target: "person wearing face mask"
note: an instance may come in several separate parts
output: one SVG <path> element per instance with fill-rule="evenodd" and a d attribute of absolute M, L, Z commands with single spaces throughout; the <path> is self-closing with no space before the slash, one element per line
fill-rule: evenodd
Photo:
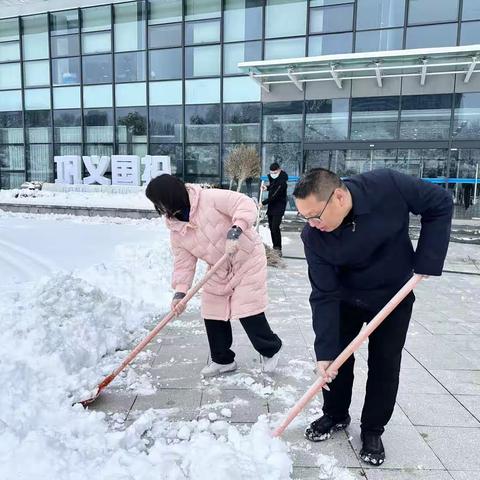
<path fill-rule="evenodd" d="M 269 186 L 264 186 L 264 190 L 268 190 L 268 197 L 261 202 L 263 206 L 267 205 L 267 217 L 272 240 L 273 248 L 282 256 L 282 243 L 280 227 L 287 203 L 287 187 L 288 175 L 281 169 L 279 164 L 275 162 L 270 165 L 270 171 L 268 176 L 269 182 Z"/>
<path fill-rule="evenodd" d="M 310 302 L 315 340 L 314 347 L 317 360 L 317 374 L 329 381 L 329 391 L 323 390 L 323 416 L 311 423 L 305 432 L 306 438 L 315 442 L 327 440 L 335 431 L 345 429 L 351 421 L 349 413 L 354 375 L 354 355 L 350 357 L 337 372 L 325 373 L 331 363 L 359 332 L 415 273 L 424 276 L 441 276 L 449 242 L 453 207 L 451 195 L 445 189 L 390 169 L 375 170 L 343 180 L 334 173 L 326 169 L 316 168 L 305 174 L 296 185 L 293 194 L 298 211 L 306 222 L 302 235 L 311 288 Z M 394 409 L 399 381 L 400 365 L 415 296 L 412 291 L 390 314 L 368 338 L 368 377 L 360 427 L 362 446 L 360 453 L 362 460 L 374 466 L 382 465 L 386 457 L 381 437 Z M 416 250 L 409 237 L 410 213 L 421 216 L 422 226 Z"/>
<path fill-rule="evenodd" d="M 230 257 L 202 288 L 201 311 L 204 319 L 210 351 L 211 363 L 202 369 L 201 376 L 210 377 L 236 370 L 235 354 L 232 350 L 232 331 L 230 319 L 239 319 L 253 346 L 262 355 L 264 372 L 273 372 L 277 366 L 282 343 L 280 339 L 271 329 L 264 313 L 268 303 L 267 288 L 267 264 L 264 246 L 260 236 L 253 227 L 257 216 L 256 204 L 251 198 L 236 192 L 217 189 L 202 189 L 200 185 L 186 184 L 175 176 L 164 174 L 151 180 L 146 189 L 146 195 L 153 204 L 159 215 L 166 217 L 165 222 L 169 230 L 174 259 L 172 285 L 175 292 L 171 305 L 178 316 L 184 309 L 178 304 L 192 285 L 195 273 L 197 260 L 201 259 L 211 267 L 227 252 Z"/>

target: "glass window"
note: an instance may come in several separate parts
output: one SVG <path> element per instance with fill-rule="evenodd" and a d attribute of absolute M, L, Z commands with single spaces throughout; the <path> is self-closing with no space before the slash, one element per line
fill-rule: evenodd
<path fill-rule="evenodd" d="M 236 74 L 243 73 L 238 69 L 237 65 L 239 62 L 261 60 L 262 52 L 262 48 L 261 41 L 254 42 L 236 43 L 229 44 L 225 44 L 223 48 L 224 56 L 224 74 Z"/>
<path fill-rule="evenodd" d="M 144 157 L 148 153 L 147 144 L 135 143 L 131 143 L 127 144 L 117 144 L 117 151 L 119 155 L 136 155 L 140 157 Z"/>
<path fill-rule="evenodd" d="M 91 54 L 109 52 L 111 51 L 111 32 L 98 32 L 96 33 L 82 34 L 82 50 L 84 54 Z"/>
<path fill-rule="evenodd" d="M 79 40 L 78 35 L 67 35 L 65 36 L 51 37 L 51 47 L 52 57 L 72 56 L 79 55 Z"/>
<path fill-rule="evenodd" d="M 114 28 L 115 52 L 140 50 L 145 49 L 145 4 L 141 2 L 133 2 L 129 3 L 114 5 Z"/>
<path fill-rule="evenodd" d="M 7 43 L 0 43 L 0 62 L 14 61 L 20 59 L 20 53 L 19 42 L 9 42 Z"/>
<path fill-rule="evenodd" d="M 36 16 L 22 17 L 23 31 L 22 39 L 23 41 L 23 60 L 29 60 L 49 58 L 48 32 L 47 15 L 38 15 Z"/>
<path fill-rule="evenodd" d="M 149 0 L 149 25 L 161 24 L 165 23 L 180 22 L 182 21 L 182 0 Z"/>
<path fill-rule="evenodd" d="M 150 57 L 149 61 L 150 75 L 150 80 L 181 79 L 182 77 L 182 48 L 174 48 L 172 49 L 154 50 L 149 52 Z"/>
<path fill-rule="evenodd" d="M 120 107 L 127 106 L 139 106 L 146 105 L 146 83 L 127 83 L 125 84 L 117 84 L 115 88 L 116 94 L 115 98 L 116 106 Z"/>
<path fill-rule="evenodd" d="M 128 82 L 143 81 L 147 78 L 145 74 L 146 68 L 146 56 L 145 52 L 131 52 L 127 53 L 119 53 L 115 54 L 115 82 Z"/>
<path fill-rule="evenodd" d="M 458 17 L 458 0 L 452 0 L 439 2 L 438 0 L 409 0 L 408 19 L 408 25 L 423 23 L 433 23 L 440 22 L 457 21 Z"/>
<path fill-rule="evenodd" d="M 477 0 L 463 0 L 462 13 L 462 20 L 469 20 L 480 19 L 480 2 Z"/>
<path fill-rule="evenodd" d="M 431 25 L 430 26 L 412 27 L 407 28 L 406 47 L 407 49 L 414 48 L 421 48 L 449 46 L 456 45 L 457 29 L 457 23 L 453 24 Z"/>
<path fill-rule="evenodd" d="M 149 105 L 182 105 L 182 80 L 177 81 L 153 82 L 149 83 Z"/>
<path fill-rule="evenodd" d="M 113 147 L 113 145 L 103 144 L 95 144 L 91 145 L 85 145 L 85 154 L 88 155 L 93 156 L 91 155 L 100 156 L 110 156 L 114 154 Z"/>
<path fill-rule="evenodd" d="M 332 54 L 349 53 L 352 51 L 352 33 L 344 33 L 340 34 L 330 34 L 313 36 L 309 38 L 309 56 L 316 56 Z"/>
<path fill-rule="evenodd" d="M 53 89 L 53 98 L 54 108 L 57 109 L 80 108 L 81 102 L 80 87 L 60 87 Z"/>
<path fill-rule="evenodd" d="M 21 88 L 21 76 L 20 63 L 12 63 L 0 65 L 0 89 L 6 89 Z M 2 107 L 0 104 L 0 109 Z"/>
<path fill-rule="evenodd" d="M 71 33 L 79 33 L 79 27 L 78 10 L 70 10 L 68 11 L 52 12 L 50 15 L 50 29 L 51 35 L 59 35 Z"/>
<path fill-rule="evenodd" d="M 238 148 L 242 146 L 241 144 L 223 144 L 222 158 L 223 172 L 222 184 L 229 189 L 238 189 L 238 183 L 233 181 L 227 174 L 225 170 L 225 164 L 232 153 Z M 254 178 L 250 177 L 243 182 L 239 191 L 250 197 L 254 197 L 258 198 L 258 195 L 260 184 L 258 177 Z M 257 144 L 249 144 L 245 145 L 249 149 L 253 149 L 258 156 L 261 164 L 261 159 L 260 146 Z"/>
<path fill-rule="evenodd" d="M 357 0 L 357 29 L 367 29 L 391 27 L 399 27 L 404 25 L 405 0 Z"/>
<path fill-rule="evenodd" d="M 110 107 L 113 105 L 112 94 L 112 85 L 97 85 L 95 86 L 84 86 L 83 88 L 84 108 Z"/>
<path fill-rule="evenodd" d="M 270 60 L 274 59 L 304 57 L 305 55 L 305 38 L 299 38 L 276 40 L 271 40 L 265 41 L 265 60 Z"/>
<path fill-rule="evenodd" d="M 150 107 L 149 117 L 150 125 L 150 142 L 163 143 L 181 143 L 183 140 L 183 123 L 182 119 L 183 111 L 182 107 L 178 106 L 163 106 L 161 107 Z"/>
<path fill-rule="evenodd" d="M 49 110 L 25 111 L 25 125 L 27 129 L 27 141 L 30 143 L 51 143 L 51 114 Z"/>
<path fill-rule="evenodd" d="M 225 103 L 246 102 L 253 102 L 261 100 L 261 95 L 260 86 L 249 77 L 232 77 L 223 79 L 223 100 Z"/>
<path fill-rule="evenodd" d="M 263 145 L 263 153 L 262 157 L 263 161 L 262 170 L 264 174 L 268 173 L 270 164 L 276 162 L 280 164 L 282 169 L 290 176 L 296 176 L 300 174 L 300 168 L 302 160 L 302 149 L 300 143 L 267 143 Z"/>
<path fill-rule="evenodd" d="M 19 27 L 17 18 L 11 18 L 5 19 L 0 20 L 0 42 L 14 41 L 19 40 Z"/>
<path fill-rule="evenodd" d="M 355 47 L 356 52 L 367 52 L 378 51 L 397 50 L 402 49 L 403 41 L 403 29 L 398 29 L 377 30 L 361 32 L 357 32 Z"/>
<path fill-rule="evenodd" d="M 87 56 L 82 58 L 83 66 L 83 82 L 87 84 L 108 83 L 112 83 L 112 57 L 109 53 L 105 55 L 101 55 Z"/>
<path fill-rule="evenodd" d="M 155 143 L 150 145 L 149 151 L 151 155 L 166 155 L 170 156 L 171 167 L 172 169 L 172 174 L 180 174 L 183 170 L 183 150 L 182 145 L 174 144 L 161 144 Z"/>
<path fill-rule="evenodd" d="M 196 106 L 189 106 L 185 107 L 185 130 L 186 142 L 191 143 L 211 143 L 220 141 L 220 105 L 198 105 Z"/>
<path fill-rule="evenodd" d="M 27 158 L 28 166 L 28 180 L 35 180 L 53 182 L 53 162 L 51 161 L 52 155 L 52 150 L 51 145 L 29 145 L 26 150 L 28 159 Z"/>
<path fill-rule="evenodd" d="M 138 143 L 146 143 L 147 139 L 147 118 L 146 107 L 134 108 L 116 108 L 117 134 L 117 141 L 121 143 L 133 144 Z M 127 144 L 127 151 L 129 149 Z M 133 154 L 129 152 L 128 154 Z"/>
<path fill-rule="evenodd" d="M 111 29 L 111 10 L 109 4 L 108 6 L 92 7 L 82 9 L 81 13 L 82 19 L 82 32 L 91 32 Z"/>
<path fill-rule="evenodd" d="M 438 95 L 421 95 L 403 96 L 401 100 L 402 108 L 401 116 L 400 135 L 400 139 L 429 140 L 433 140 L 448 139 L 449 134 L 452 99 L 451 95 L 447 94 L 440 94 Z"/>
<path fill-rule="evenodd" d="M 49 86 L 50 82 L 49 61 L 46 60 L 44 61 L 24 62 L 24 76 L 25 86 L 29 87 L 36 86 Z"/>
<path fill-rule="evenodd" d="M 349 4 L 345 5 L 340 5 L 322 8 L 312 8 L 310 11 L 310 33 L 327 33 L 352 30 L 353 26 L 353 4 Z"/>
<path fill-rule="evenodd" d="M 219 145 L 186 145 L 185 150 L 185 175 L 190 177 L 190 181 L 196 179 L 203 179 L 205 182 L 205 177 L 214 176 L 219 176 Z"/>
<path fill-rule="evenodd" d="M 302 102 L 275 102 L 264 104 L 263 113 L 264 118 L 263 127 L 263 140 L 266 142 L 278 142 L 301 141 L 302 135 Z"/>
<path fill-rule="evenodd" d="M 203 19 L 221 17 L 221 0 L 185 0 L 185 20 L 198 20 Z"/>
<path fill-rule="evenodd" d="M 82 143 L 81 111 L 80 108 L 75 110 L 54 110 L 54 142 L 59 143 Z"/>
<path fill-rule="evenodd" d="M 54 143 L 54 155 L 58 156 L 71 155 L 77 155 L 82 156 L 82 145 L 76 145 L 56 143 L 55 145 Z"/>
<path fill-rule="evenodd" d="M 0 133 L 1 143 L 6 144 L 10 144 L 23 143 L 24 139 L 23 132 L 23 128 L 22 113 L 20 110 L 15 112 L 0 112 Z"/>
<path fill-rule="evenodd" d="M 190 47 L 185 48 L 185 73 L 186 77 L 205 76 L 215 76 L 220 75 L 220 45 L 212 45 L 214 46 Z"/>
<path fill-rule="evenodd" d="M 220 41 L 220 20 L 214 20 L 212 21 L 190 22 L 185 24 L 185 44 L 189 45 L 193 44 L 212 43 Z"/>
<path fill-rule="evenodd" d="M 24 146 L 14 145 L 0 145 L 0 170 L 25 170 L 25 165 Z M 3 181 L 6 174 L 2 172 L 1 178 L 2 184 L 1 182 L 0 188 L 5 188 Z M 7 185 L 6 188 L 10 188 Z M 17 188 L 20 186 L 19 184 Z"/>
<path fill-rule="evenodd" d="M 352 98 L 352 117 L 351 132 L 350 139 L 355 140 L 395 139 L 397 135 L 397 130 L 399 106 L 399 96 L 392 96 L 389 97 Z"/>
<path fill-rule="evenodd" d="M 42 89 L 25 89 L 25 110 L 34 110 L 49 109 L 51 108 L 50 99 L 50 88 L 46 88 Z"/>
<path fill-rule="evenodd" d="M 326 6 L 339 4 L 352 3 L 355 1 L 353 0 L 310 0 L 310 5 L 311 7 L 322 6 Z"/>
<path fill-rule="evenodd" d="M 285 37 L 289 36 L 306 35 L 307 0 L 267 0 L 265 26 L 265 38 Z"/>
<path fill-rule="evenodd" d="M 246 103 L 242 104 L 227 104 L 223 106 L 223 141 L 226 142 L 240 143 L 259 142 L 260 138 L 261 105 L 258 103 Z"/>
<path fill-rule="evenodd" d="M 480 93 L 464 93 L 455 95 L 455 101 L 454 122 L 452 136 L 456 139 L 471 139 L 478 140 L 480 129 Z"/>
<path fill-rule="evenodd" d="M 263 0 L 225 0 L 224 5 L 224 41 L 227 42 L 261 39 L 262 35 L 263 5 Z"/>
<path fill-rule="evenodd" d="M 185 86 L 186 104 L 197 104 L 220 103 L 220 79 L 201 79 L 197 80 L 185 80 Z"/>
<path fill-rule="evenodd" d="M 85 140 L 90 143 L 112 143 L 114 139 L 113 118 L 113 110 L 110 108 L 102 109 L 84 110 Z M 104 155 L 110 155 L 112 154 L 102 153 Z M 85 87 L 89 89 L 93 87 Z M 92 154 L 91 152 L 86 154 Z"/>
<path fill-rule="evenodd" d="M 76 58 L 70 58 L 56 59 L 52 60 L 52 79 L 53 85 L 57 85 L 76 84 L 80 83 L 80 60 L 77 56 Z"/>
<path fill-rule="evenodd" d="M 446 176 L 447 170 L 447 151 L 444 149 L 398 149 L 398 162 L 403 166 L 403 170 L 406 174 L 408 172 L 422 178 L 442 178 Z"/>
<path fill-rule="evenodd" d="M 480 22 L 468 22 L 461 24 L 461 32 L 460 45 L 464 45 L 479 44 L 480 42 Z"/>
<path fill-rule="evenodd" d="M 330 140 L 342 140 L 347 139 L 348 135 L 349 99 L 333 99 L 331 100 L 317 100 L 307 101 L 306 106 L 305 141 L 310 142 Z"/>
<path fill-rule="evenodd" d="M 161 48 L 181 46 L 182 44 L 182 24 L 175 24 L 169 25 L 153 26 L 149 27 L 149 48 Z"/>
<path fill-rule="evenodd" d="M 313 168 L 325 168 L 338 174 L 344 176 L 346 169 L 347 150 L 339 150 L 334 149 L 330 150 L 306 150 L 305 155 L 305 171 L 309 171 Z"/>
<path fill-rule="evenodd" d="M 17 111 L 22 109 L 22 94 L 21 90 L 13 90 L 11 91 L 0 91 L 0 111 L 4 112 L 9 111 Z"/>

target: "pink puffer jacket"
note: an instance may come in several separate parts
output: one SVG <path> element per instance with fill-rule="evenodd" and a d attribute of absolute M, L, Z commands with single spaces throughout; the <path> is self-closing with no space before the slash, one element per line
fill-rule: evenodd
<path fill-rule="evenodd" d="M 175 219 L 167 219 L 166 224 L 171 232 L 171 243 L 174 256 L 174 266 L 172 286 L 175 291 L 185 292 L 191 287 L 198 258 L 212 266 L 224 255 L 227 231 L 235 224 L 244 230 L 239 239 L 239 250 L 216 273 L 204 286 L 202 292 L 202 318 L 217 320 L 225 320 L 248 317 L 265 311 L 268 302 L 267 291 L 267 267 L 265 251 L 261 238 L 253 227 L 257 211 L 254 201 L 245 195 L 231 191 L 216 189 L 203 189 L 198 185 L 186 184 L 191 204 L 189 222 L 182 222 Z"/>

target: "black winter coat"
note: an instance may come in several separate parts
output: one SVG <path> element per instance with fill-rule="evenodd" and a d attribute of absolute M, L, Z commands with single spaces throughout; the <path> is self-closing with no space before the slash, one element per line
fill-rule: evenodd
<path fill-rule="evenodd" d="M 287 187 L 288 175 L 282 170 L 277 178 L 273 179 L 269 174 L 268 176 L 270 184 L 267 186 L 268 198 L 262 201 L 262 205 L 268 205 L 267 210 L 267 215 L 282 215 L 285 213 L 287 202 Z"/>
<path fill-rule="evenodd" d="M 317 360 L 333 360 L 339 353 L 339 305 L 343 301 L 376 314 L 398 290 L 414 273 L 437 276 L 441 275 L 449 241 L 453 208 L 452 198 L 448 191 L 440 187 L 389 169 L 381 169 L 349 178 L 344 181 L 353 198 L 353 210 L 350 223 L 346 222 L 332 232 L 322 232 L 306 224 L 302 234 L 312 290 L 310 298 L 315 336 L 315 349 Z M 420 216 L 422 225 L 417 247 L 414 251 L 409 235 L 409 212 Z"/>

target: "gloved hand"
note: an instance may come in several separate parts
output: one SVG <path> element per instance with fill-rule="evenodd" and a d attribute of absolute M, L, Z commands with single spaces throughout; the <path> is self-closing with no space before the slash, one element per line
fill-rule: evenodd
<path fill-rule="evenodd" d="M 327 383 L 331 383 L 336 377 L 339 371 L 329 372 L 329 375 L 327 375 L 326 371 L 333 361 L 317 361 L 316 365 L 315 372 L 317 376 L 325 379 Z M 325 386 L 325 390 L 330 390 L 326 384 Z"/>
<path fill-rule="evenodd" d="M 232 255 L 238 250 L 238 239 L 242 233 L 242 229 L 240 227 L 233 225 L 227 233 L 227 239 L 225 247 L 225 253 Z"/>
<path fill-rule="evenodd" d="M 177 317 L 183 313 L 186 307 L 186 304 L 180 305 L 179 304 L 182 299 L 186 296 L 186 294 L 182 292 L 176 292 L 173 297 L 171 304 L 171 310 L 174 310 L 176 318 Z"/>

